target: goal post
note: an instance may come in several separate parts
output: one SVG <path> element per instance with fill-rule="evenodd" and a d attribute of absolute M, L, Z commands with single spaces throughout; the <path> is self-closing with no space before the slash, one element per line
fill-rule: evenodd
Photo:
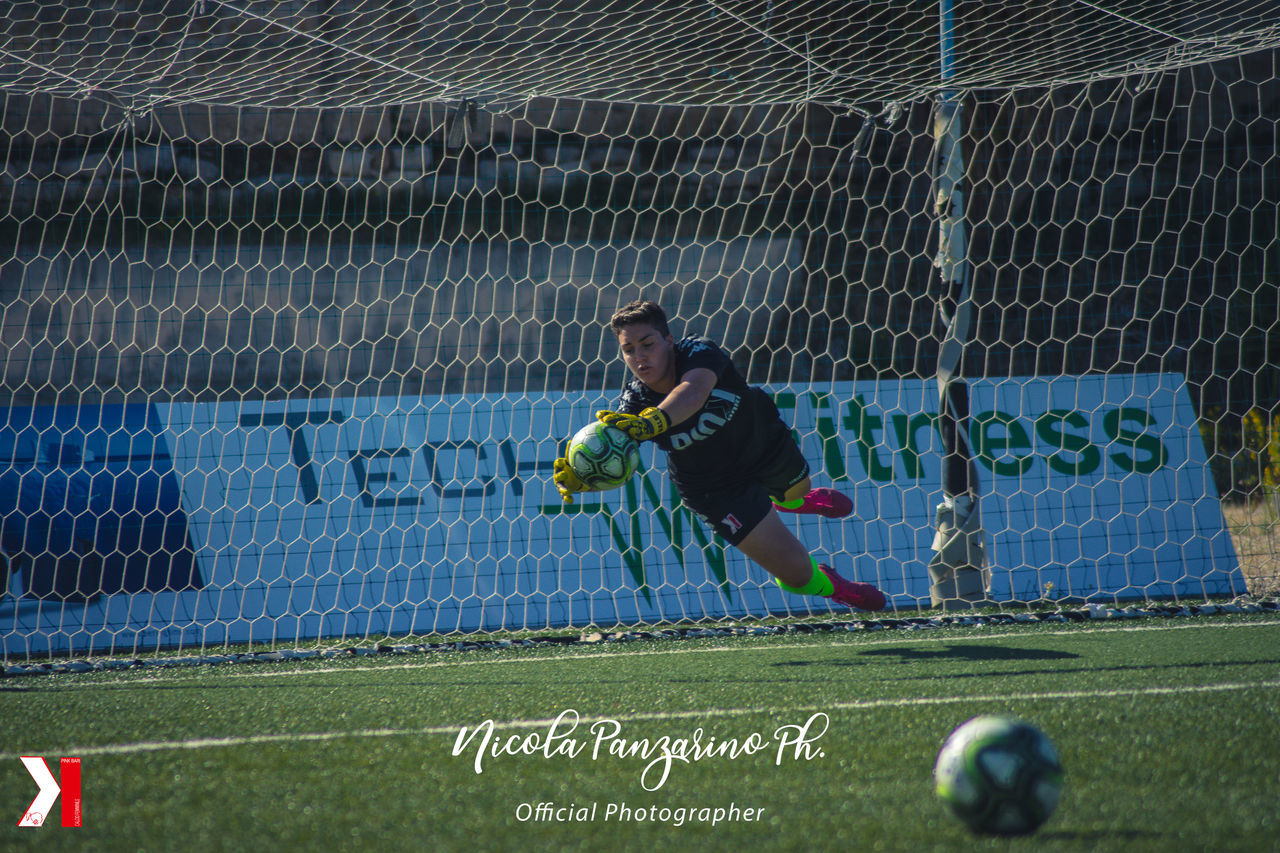
<path fill-rule="evenodd" d="M 936 605 L 933 570 L 951 451 L 964 444 L 991 600 L 1013 607 L 1275 594 L 1279 574 L 1274 534 L 1280 295 L 1280 41 L 1263 3 L 1081 5 L 955 3 L 957 72 L 941 79 L 937 4 L 905 4 L 896 19 L 866 8 L 838 18 L 826 4 L 634 3 L 625 11 L 566 3 L 262 2 L 17 4 L 0 29 L 0 329 L 0 552 L 5 570 L 0 626 L 5 656 L 575 628 L 838 614 L 823 601 L 787 596 L 679 504 L 655 456 L 628 486 L 563 505 L 549 477 L 564 440 L 615 398 L 625 373 L 605 324 L 614 308 L 640 295 L 664 303 L 677 331 L 719 339 L 751 382 L 770 390 L 823 484 L 849 492 L 856 511 L 841 523 L 791 518 L 804 541 L 849 575 L 879 584 L 899 613 Z M 964 117 L 946 144 L 965 156 L 950 214 L 964 229 L 967 297 L 943 271 L 936 116 L 943 91 Z M 969 409 L 949 438 L 938 378 L 962 370 Z M 962 303 L 971 317 L 961 359 L 947 355 L 947 322 Z"/>
<path fill-rule="evenodd" d="M 957 75 L 955 3 L 951 0 L 939 0 L 939 53 L 942 88 L 934 102 L 933 135 L 935 146 L 935 212 L 938 222 L 936 262 L 940 291 L 937 314 L 945 329 L 937 357 L 938 407 L 938 430 L 942 445 L 942 499 L 937 508 L 932 557 L 929 564 L 931 605 L 945 607 L 972 606 L 990 601 L 991 577 L 986 554 L 987 544 L 981 517 L 981 488 L 967 434 L 969 423 L 969 389 L 963 374 L 963 355 L 973 330 L 972 278 L 969 264 L 965 196 L 967 164 L 963 151 L 964 119 L 959 94 L 950 88 Z"/>

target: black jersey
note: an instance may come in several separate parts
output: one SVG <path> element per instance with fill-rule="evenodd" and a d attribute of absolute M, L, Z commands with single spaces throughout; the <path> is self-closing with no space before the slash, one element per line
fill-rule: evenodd
<path fill-rule="evenodd" d="M 655 443 L 668 453 L 669 469 L 673 482 L 681 486 L 711 487 L 750 481 L 774 457 L 780 430 L 787 433 L 773 400 L 762 390 L 748 385 L 723 349 L 708 339 L 690 336 L 675 343 L 675 373 L 677 380 L 691 369 L 704 368 L 716 373 L 717 381 L 703 407 L 692 416 L 654 439 Z M 635 414 L 662 401 L 666 395 L 654 391 L 632 375 L 625 384 L 617 406 L 618 411 Z"/>

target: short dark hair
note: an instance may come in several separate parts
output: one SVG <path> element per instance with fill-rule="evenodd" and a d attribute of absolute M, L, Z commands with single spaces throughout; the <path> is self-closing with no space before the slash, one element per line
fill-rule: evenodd
<path fill-rule="evenodd" d="M 623 306 L 614 313 L 610 320 L 610 328 L 616 336 L 622 328 L 633 325 L 646 324 L 650 325 L 664 337 L 670 335 L 670 331 L 667 316 L 661 306 L 654 302 L 645 300 L 637 300 Z"/>

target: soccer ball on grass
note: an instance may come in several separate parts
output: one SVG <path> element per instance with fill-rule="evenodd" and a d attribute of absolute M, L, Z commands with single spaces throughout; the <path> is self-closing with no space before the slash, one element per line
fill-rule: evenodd
<path fill-rule="evenodd" d="M 952 812 L 974 832 L 992 835 L 1023 835 L 1033 832 L 1044 823 L 1056 808 L 1063 785 L 1063 769 L 1053 744 L 1045 734 L 1029 723 L 1004 716 L 978 716 L 964 723 L 948 737 L 938 757 L 934 772 L 937 795 L 949 806 Z"/>
<path fill-rule="evenodd" d="M 623 431 L 596 421 L 582 428 L 570 440 L 566 455 L 567 462 L 588 490 L 597 491 L 615 488 L 623 484 L 635 473 L 640 463 L 639 444 Z"/>

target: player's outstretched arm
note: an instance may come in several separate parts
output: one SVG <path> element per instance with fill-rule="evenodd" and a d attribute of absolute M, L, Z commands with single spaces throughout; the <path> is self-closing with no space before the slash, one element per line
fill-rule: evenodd
<path fill-rule="evenodd" d="M 637 441 L 650 440 L 667 431 L 671 424 L 670 418 L 661 408 L 650 407 L 643 410 L 637 415 L 633 415 L 605 410 L 597 412 L 597 419 L 608 426 L 621 430 Z"/>
<path fill-rule="evenodd" d="M 658 406 L 645 409 L 636 415 L 607 411 L 597 412 L 597 418 L 608 425 L 621 429 L 637 441 L 649 440 L 667 431 L 673 423 L 678 424 L 695 415 L 705 404 L 717 382 L 717 374 L 708 368 L 693 368 L 685 373 Z"/>

